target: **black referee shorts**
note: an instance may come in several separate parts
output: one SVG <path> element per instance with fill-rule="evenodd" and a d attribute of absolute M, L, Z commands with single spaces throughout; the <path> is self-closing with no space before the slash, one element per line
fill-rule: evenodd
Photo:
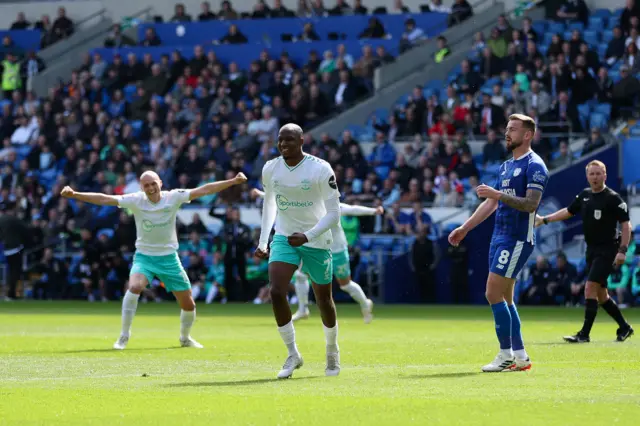
<path fill-rule="evenodd" d="M 608 247 L 587 247 L 586 259 L 587 269 L 587 281 L 591 281 L 600 284 L 602 288 L 607 288 L 609 275 L 613 272 L 614 268 L 613 264 L 617 253 L 617 247 Z"/>

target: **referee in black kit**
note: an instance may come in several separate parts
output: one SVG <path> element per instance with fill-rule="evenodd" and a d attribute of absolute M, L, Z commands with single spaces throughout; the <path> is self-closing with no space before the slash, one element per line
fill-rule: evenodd
<path fill-rule="evenodd" d="M 623 342 L 633 334 L 634 330 L 626 321 L 616 303 L 608 296 L 607 283 L 610 273 L 624 263 L 631 235 L 631 226 L 627 205 L 617 193 L 606 186 L 606 165 L 595 159 L 586 166 L 586 174 L 590 187 L 580 192 L 569 206 L 546 217 L 536 216 L 536 226 L 553 222 L 565 220 L 577 214 L 581 214 L 583 221 L 583 228 L 586 244 L 587 280 L 585 288 L 585 317 L 583 327 L 576 335 L 563 337 L 565 341 L 572 343 L 586 343 L 590 341 L 590 332 L 598 311 L 598 303 L 618 324 L 617 341 Z M 621 224 L 621 237 L 618 236 L 617 223 Z"/>

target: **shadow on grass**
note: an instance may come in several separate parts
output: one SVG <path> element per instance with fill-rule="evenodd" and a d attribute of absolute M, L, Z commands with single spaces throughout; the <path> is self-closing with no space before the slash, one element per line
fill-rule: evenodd
<path fill-rule="evenodd" d="M 283 379 L 269 378 L 263 379 L 243 380 L 231 381 L 209 382 L 198 382 L 176 383 L 167 384 L 166 387 L 230 387 L 234 386 L 257 385 L 284 381 Z M 317 379 L 325 376 L 309 376 L 307 377 L 301 377 L 286 379 L 295 381 L 304 380 Z"/>
<path fill-rule="evenodd" d="M 143 352 L 157 350 L 167 350 L 182 349 L 179 345 L 174 347 L 164 347 L 142 348 L 129 348 L 123 351 L 110 348 L 100 348 L 88 349 L 70 350 L 60 351 L 55 353 L 77 354 L 84 353 L 92 353 L 123 352 Z"/>
<path fill-rule="evenodd" d="M 457 378 L 474 376 L 484 374 L 481 372 L 453 372 L 449 373 L 426 374 L 418 375 L 400 376 L 401 378 L 406 379 L 429 379 L 434 378 L 432 379 L 443 378 Z"/>
<path fill-rule="evenodd" d="M 545 346 L 564 345 L 568 345 L 569 343 L 559 340 L 560 341 L 550 342 L 535 342 L 527 343 L 528 347 L 529 345 L 534 346 Z"/>

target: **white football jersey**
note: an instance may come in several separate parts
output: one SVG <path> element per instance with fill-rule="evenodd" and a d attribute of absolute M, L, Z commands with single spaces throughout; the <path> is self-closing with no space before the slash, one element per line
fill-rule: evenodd
<path fill-rule="evenodd" d="M 274 195 L 277 209 L 277 213 L 275 226 L 276 234 L 287 236 L 297 233 L 304 233 L 313 228 L 327 212 L 323 201 L 340 197 L 334 173 L 328 162 L 306 153 L 303 159 L 296 167 L 289 167 L 282 157 L 271 160 L 264 166 L 262 174 L 263 187 Z M 307 247 L 326 249 L 330 249 L 333 239 L 330 230 L 305 245 Z"/>
<path fill-rule="evenodd" d="M 144 192 L 138 192 L 118 197 L 119 207 L 131 210 L 135 218 L 137 237 L 135 245 L 137 251 L 145 255 L 158 256 L 171 254 L 176 252 L 179 246 L 176 229 L 176 215 L 182 204 L 189 203 L 190 190 L 161 191 L 161 200 L 157 203 L 151 202 Z"/>

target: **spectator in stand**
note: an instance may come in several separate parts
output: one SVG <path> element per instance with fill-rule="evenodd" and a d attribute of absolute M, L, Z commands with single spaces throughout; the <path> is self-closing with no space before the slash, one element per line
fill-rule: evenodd
<path fill-rule="evenodd" d="M 583 148 L 582 154 L 583 156 L 600 148 L 605 147 L 606 143 L 601 134 L 599 128 L 593 128 L 591 131 L 590 137 L 585 144 Z"/>
<path fill-rule="evenodd" d="M 222 233 L 226 246 L 224 261 L 225 273 L 225 285 L 228 293 L 228 297 L 233 301 L 244 301 L 248 300 L 249 294 L 249 288 L 247 280 L 247 272 L 246 255 L 252 246 L 251 235 L 250 229 L 240 221 L 240 210 L 234 207 L 229 213 Z"/>
<path fill-rule="evenodd" d="M 434 57 L 436 63 L 441 63 L 446 57 L 450 55 L 451 52 L 449 48 L 447 39 L 443 36 L 437 36 L 437 48 Z"/>
<path fill-rule="evenodd" d="M 214 20 L 217 18 L 215 14 L 211 11 L 211 7 L 210 2 L 206 1 L 201 3 L 201 12 L 198 16 L 198 21 L 202 22 Z"/>
<path fill-rule="evenodd" d="M 351 8 L 346 2 L 345 0 L 336 0 L 336 3 L 334 7 L 328 11 L 328 15 L 331 16 L 342 16 L 351 15 L 353 12 Z"/>
<path fill-rule="evenodd" d="M 179 3 L 174 6 L 174 14 L 169 21 L 170 22 L 179 22 L 183 23 L 192 21 L 192 19 L 191 15 L 186 14 L 184 5 L 180 3 Z"/>
<path fill-rule="evenodd" d="M 140 42 L 140 46 L 150 47 L 155 46 L 159 46 L 162 44 L 160 39 L 157 35 L 154 28 L 150 27 L 148 27 L 145 31 L 145 35 L 143 40 L 141 41 Z"/>
<path fill-rule="evenodd" d="M 562 21 L 571 22 L 582 22 L 585 26 L 588 24 L 588 20 L 590 12 L 584 0 L 566 0 L 557 11 L 557 16 L 558 20 Z"/>
<path fill-rule="evenodd" d="M 401 36 L 400 47 L 400 52 L 402 53 L 416 46 L 424 43 L 427 41 L 427 37 L 423 30 L 417 27 L 414 19 L 410 18 L 405 23 L 405 30 Z"/>
<path fill-rule="evenodd" d="M 536 264 L 530 268 L 530 278 L 531 284 L 521 296 L 521 304 L 550 304 L 550 289 L 557 287 L 556 283 L 552 286 L 551 280 L 553 278 L 553 272 L 546 258 L 540 255 L 536 259 Z"/>
<path fill-rule="evenodd" d="M 470 93 L 475 94 L 479 90 L 482 83 L 482 79 L 478 73 L 473 70 L 469 61 L 464 59 L 461 63 L 461 71 L 455 81 L 455 87 L 459 93 Z"/>
<path fill-rule="evenodd" d="M 393 7 L 390 13 L 391 14 L 406 14 L 411 13 L 410 9 L 408 7 L 404 5 L 403 0 L 394 0 L 393 5 Z"/>
<path fill-rule="evenodd" d="M 473 15 L 473 11 L 472 7 L 467 0 L 456 0 L 451 9 L 451 12 L 448 18 L 448 26 L 451 27 L 460 23 L 468 19 Z"/>
<path fill-rule="evenodd" d="M 41 48 L 44 48 L 52 44 L 56 41 L 53 31 L 53 26 L 48 15 L 43 15 L 40 21 L 37 21 L 35 25 L 34 24 L 34 29 L 40 30 L 42 34 L 41 41 Z"/>
<path fill-rule="evenodd" d="M 248 41 L 247 37 L 238 29 L 237 25 L 233 24 L 229 26 L 228 33 L 221 39 L 220 39 L 219 43 L 224 44 L 246 44 Z"/>
<path fill-rule="evenodd" d="M 502 163 L 506 158 L 506 149 L 502 144 L 500 140 L 498 140 L 496 132 L 493 130 L 489 130 L 487 133 L 487 142 L 483 148 L 483 163 L 485 167 L 489 164 L 495 164 Z"/>
<path fill-rule="evenodd" d="M 442 4 L 442 0 L 427 0 L 426 4 L 431 12 L 440 13 L 445 13 L 450 14 L 451 12 L 451 8 Z"/>
<path fill-rule="evenodd" d="M 620 17 L 619 24 L 622 30 L 626 34 L 628 34 L 631 28 L 631 21 L 635 18 L 640 20 L 640 8 L 635 0 L 626 0 L 624 9 Z"/>
<path fill-rule="evenodd" d="M 568 261 L 565 253 L 561 252 L 556 257 L 556 266 L 553 271 L 553 276 L 551 279 L 551 283 L 548 288 L 549 290 L 549 296 L 555 301 L 556 297 L 560 296 L 564 296 L 566 306 L 573 306 L 571 293 L 578 280 L 577 268 L 570 263 Z"/>
<path fill-rule="evenodd" d="M 622 29 L 618 26 L 613 29 L 613 38 L 609 42 L 606 51 L 605 55 L 605 59 L 608 65 L 611 66 L 618 60 L 624 56 L 625 52 L 625 38 Z"/>
<path fill-rule="evenodd" d="M 429 239 L 429 226 L 426 224 L 419 228 L 415 241 L 411 249 L 410 264 L 411 268 L 416 274 L 416 283 L 420 296 L 421 303 L 435 303 L 437 299 L 437 292 L 435 271 L 439 262 L 441 256 L 440 251 L 437 245 Z"/>
<path fill-rule="evenodd" d="M 112 47 L 119 48 L 129 46 L 135 46 L 136 44 L 134 40 L 127 36 L 122 33 L 122 29 L 120 24 L 114 24 L 111 31 L 105 40 L 104 45 L 106 47 Z"/>
<path fill-rule="evenodd" d="M 357 37 L 360 39 L 381 39 L 386 37 L 386 32 L 383 25 L 378 18 L 374 16 L 369 19 L 368 27 Z"/>
<path fill-rule="evenodd" d="M 636 74 L 640 69 L 640 52 L 636 43 L 630 43 L 626 48 L 625 53 L 622 59 L 624 64 L 630 69 L 632 74 Z"/>
<path fill-rule="evenodd" d="M 218 15 L 218 19 L 223 20 L 235 20 L 239 19 L 239 15 L 233 8 L 231 4 L 228 0 L 224 0 L 221 4 L 221 9 Z"/>
<path fill-rule="evenodd" d="M 561 141 L 559 147 L 559 152 L 556 158 L 551 163 L 553 169 L 569 165 L 571 164 L 573 160 L 571 152 L 570 152 L 568 143 L 565 141 Z"/>
<path fill-rule="evenodd" d="M 458 206 L 459 202 L 457 194 L 453 189 L 450 182 L 446 179 L 443 179 L 440 185 L 440 187 L 435 199 L 433 207 L 448 207 L 450 208 Z"/>
<path fill-rule="evenodd" d="M 32 25 L 31 24 L 26 18 L 24 12 L 19 12 L 17 16 L 16 21 L 13 22 L 10 28 L 10 30 L 24 30 L 28 29 Z"/>
<path fill-rule="evenodd" d="M 58 9 L 58 18 L 54 22 L 51 30 L 57 40 L 63 39 L 71 36 L 74 32 L 74 26 L 73 21 L 66 16 L 66 10 L 63 6 Z"/>

